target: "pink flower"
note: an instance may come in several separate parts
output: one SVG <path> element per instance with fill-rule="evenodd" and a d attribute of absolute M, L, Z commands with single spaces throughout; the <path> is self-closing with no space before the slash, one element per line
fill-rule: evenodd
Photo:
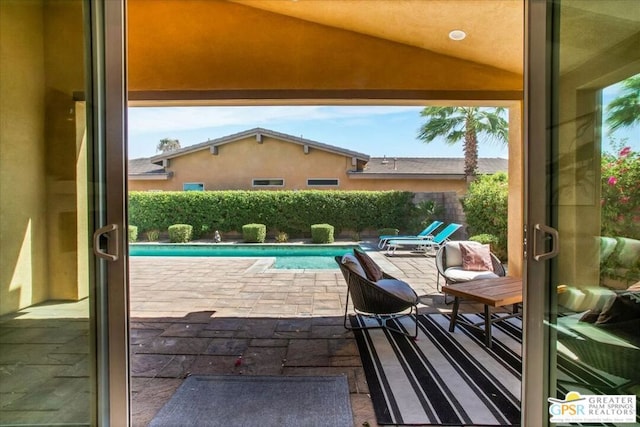
<path fill-rule="evenodd" d="M 629 202 L 630 198 L 629 196 L 624 196 L 620 198 L 620 203 L 625 204 L 627 204 Z"/>
<path fill-rule="evenodd" d="M 619 156 L 622 157 L 626 157 L 631 151 L 631 147 L 627 146 L 628 147 L 624 147 L 619 153 Z"/>
<path fill-rule="evenodd" d="M 602 207 L 603 206 L 605 205 L 605 199 L 601 199 L 600 203 Z"/>
<path fill-rule="evenodd" d="M 616 185 L 617 181 L 617 178 L 613 176 L 612 176 L 608 178 L 608 185 L 612 186 Z"/>

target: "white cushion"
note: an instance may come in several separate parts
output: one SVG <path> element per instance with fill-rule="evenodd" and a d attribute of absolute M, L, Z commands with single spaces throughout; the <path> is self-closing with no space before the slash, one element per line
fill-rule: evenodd
<path fill-rule="evenodd" d="M 613 291 L 607 288 L 599 287 L 587 287 L 580 290 L 585 294 L 583 307 L 585 309 L 600 310 L 608 303 L 618 295 Z"/>
<path fill-rule="evenodd" d="M 399 280 L 389 279 L 382 279 L 378 281 L 377 280 L 376 285 L 397 297 L 405 301 L 412 303 L 416 303 L 418 300 L 418 296 L 408 283 Z"/>
<path fill-rule="evenodd" d="M 445 270 L 444 275 L 446 277 L 450 280 L 455 282 L 475 280 L 495 278 L 500 277 L 492 271 L 479 271 L 465 270 L 461 267 L 451 267 Z"/>
<path fill-rule="evenodd" d="M 357 258 L 353 254 L 347 253 L 342 257 L 341 262 L 351 271 L 355 273 L 364 278 L 367 278 L 366 274 L 361 264 Z"/>
<path fill-rule="evenodd" d="M 577 288 L 568 286 L 564 292 L 558 294 L 558 304 L 569 309 L 569 310 L 577 312 L 580 311 L 584 311 L 589 309 L 584 302 L 586 297 L 586 293 L 581 290 Z"/>

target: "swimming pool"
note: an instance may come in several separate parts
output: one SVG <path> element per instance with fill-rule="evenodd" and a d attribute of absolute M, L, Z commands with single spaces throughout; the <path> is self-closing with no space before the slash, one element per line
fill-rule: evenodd
<path fill-rule="evenodd" d="M 333 269 L 338 268 L 333 257 L 342 255 L 353 250 L 358 245 L 296 245 L 268 244 L 264 245 L 246 244 L 229 245 L 225 244 L 157 244 L 129 244 L 129 256 L 148 256 L 171 257 L 177 256 L 198 257 L 275 257 L 275 262 L 272 268 L 279 269 Z"/>

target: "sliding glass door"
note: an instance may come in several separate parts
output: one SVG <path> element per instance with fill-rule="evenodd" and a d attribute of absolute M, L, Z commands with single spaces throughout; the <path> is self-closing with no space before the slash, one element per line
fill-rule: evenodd
<path fill-rule="evenodd" d="M 128 414 L 126 376 L 126 348 L 125 261 L 122 256 L 126 243 L 124 227 L 123 170 L 124 122 L 121 118 L 124 110 L 123 59 L 123 7 L 118 1 L 46 0 L 1 0 L 0 5 L 0 374 L 0 425 L 117 425 L 126 425 Z"/>
<path fill-rule="evenodd" d="M 573 422 L 610 422 L 614 425 L 640 421 L 634 414 L 640 391 L 640 186 L 640 2 L 621 0 L 602 1 L 560 0 L 532 2 L 528 6 L 527 149 L 527 255 L 525 376 L 523 400 L 527 425 L 567 424 Z M 614 401 L 605 396 L 624 396 Z"/>

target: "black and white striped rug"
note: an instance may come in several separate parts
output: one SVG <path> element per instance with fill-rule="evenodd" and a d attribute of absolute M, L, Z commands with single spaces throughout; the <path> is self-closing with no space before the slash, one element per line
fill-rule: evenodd
<path fill-rule="evenodd" d="M 520 424 L 521 361 L 522 323 L 520 318 L 513 318 L 493 324 L 493 345 L 491 350 L 484 345 L 482 331 L 464 325 L 464 321 L 474 323 L 483 321 L 483 314 L 463 314 L 453 334 L 448 332 L 450 316 L 442 314 L 425 314 L 418 316 L 419 334 L 416 341 L 398 334 L 381 329 L 369 329 L 355 332 L 356 337 L 378 423 L 383 424 L 416 425 L 500 425 L 507 426 Z M 415 327 L 414 318 L 406 316 L 400 319 L 401 326 L 410 331 Z M 372 321 L 359 316 L 351 318 L 354 325 Z"/>

